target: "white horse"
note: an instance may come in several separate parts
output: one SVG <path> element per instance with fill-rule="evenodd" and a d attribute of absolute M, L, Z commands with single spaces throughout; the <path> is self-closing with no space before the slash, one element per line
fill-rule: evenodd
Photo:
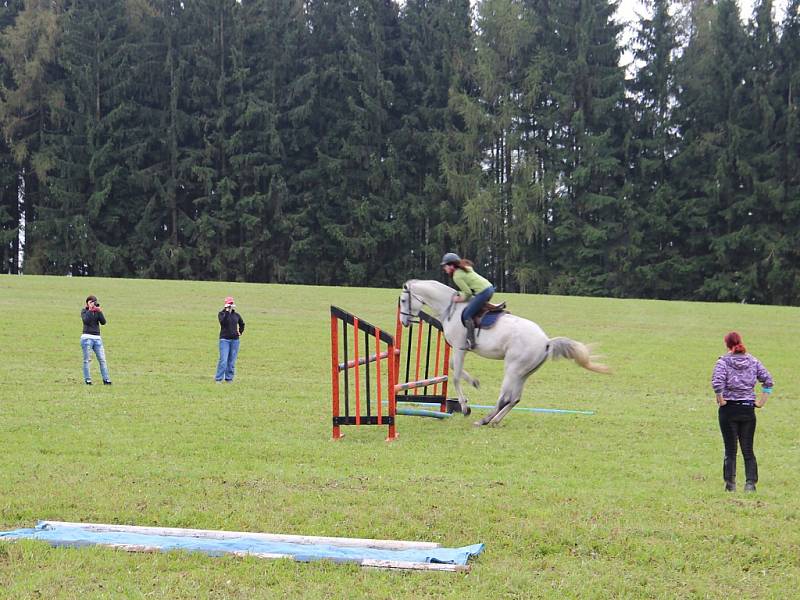
<path fill-rule="evenodd" d="M 549 338 L 536 323 L 511 314 L 506 314 L 490 329 L 478 331 L 476 348 L 472 351 L 485 358 L 504 360 L 504 377 L 496 407 L 475 425 L 497 424 L 520 401 L 525 381 L 549 358 L 572 358 L 583 368 L 600 373 L 610 373 L 609 367 L 596 362 L 588 347 L 582 343 L 563 337 Z M 465 379 L 477 388 L 479 382 L 464 371 L 463 366 L 466 353 L 466 329 L 461 321 L 461 314 L 466 307 L 465 303 L 453 303 L 454 289 L 434 280 L 409 280 L 404 284 L 400 299 L 400 318 L 403 325 L 407 326 L 417 317 L 424 304 L 436 313 L 442 323 L 445 337 L 453 349 L 450 361 L 450 378 L 456 390 L 463 414 L 467 416 L 471 412 L 466 397 L 461 388 L 461 380 Z"/>

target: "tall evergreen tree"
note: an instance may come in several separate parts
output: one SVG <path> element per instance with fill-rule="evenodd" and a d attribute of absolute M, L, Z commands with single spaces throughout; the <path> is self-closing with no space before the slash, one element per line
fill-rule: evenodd
<path fill-rule="evenodd" d="M 21 221 L 25 217 L 21 214 L 19 198 L 19 171 L 12 154 L 10 145 L 2 131 L 2 123 L 0 123 L 0 258 L 2 262 L 0 272 L 13 273 L 21 272 L 18 260 L 20 253 L 19 241 Z M 11 2 L 0 2 L 0 44 L 8 42 L 4 34 L 7 29 L 13 26 L 18 13 L 23 7 L 23 0 L 15 0 Z M 4 58 L 0 63 L 0 92 L 13 86 L 12 72 Z M 4 49 L 0 46 L 0 57 L 5 55 Z"/>
<path fill-rule="evenodd" d="M 191 238 L 187 240 L 190 271 L 198 277 L 229 279 L 243 276 L 241 261 L 242 236 L 237 207 L 237 187 L 228 156 L 228 143 L 233 134 L 233 57 L 238 25 L 233 13 L 240 7 L 234 0 L 196 0 L 185 5 L 182 21 L 192 24 L 192 33 L 185 40 L 186 74 L 186 88 L 190 93 L 183 103 L 191 135 L 184 137 L 184 149 L 188 180 L 184 182 L 187 205 L 193 225 Z"/>
<path fill-rule="evenodd" d="M 483 113 L 482 128 L 478 130 L 484 154 L 483 180 L 479 191 L 470 198 L 465 207 L 465 216 L 488 273 L 496 284 L 507 290 L 541 291 L 546 280 L 544 250 L 547 222 L 546 190 L 552 190 L 553 179 L 543 169 L 544 149 L 551 122 L 546 92 L 548 53 L 542 25 L 547 17 L 536 4 L 504 0 L 487 0 L 478 5 L 476 23 L 478 34 L 476 69 L 476 82 L 480 89 L 479 108 Z"/>
<path fill-rule="evenodd" d="M 45 148 L 43 138 L 53 126 L 53 113 L 63 102 L 62 75 L 56 63 L 56 49 L 60 35 L 59 19 L 62 13 L 62 3 L 42 0 L 30 0 L 22 6 L 17 5 L 18 11 L 14 24 L 3 31 L 0 48 L 6 73 L 1 84 L 0 120 L 2 124 L 4 140 L 17 166 L 17 188 L 23 192 L 21 211 L 25 214 L 26 224 L 25 271 L 31 273 L 52 272 L 52 263 L 44 249 L 48 218 L 38 215 L 38 208 L 44 195 L 41 183 L 52 164 L 52 158 Z"/>
<path fill-rule="evenodd" d="M 316 159 L 300 176 L 305 183 L 301 198 L 303 206 L 296 216 L 289 265 L 289 279 L 316 283 L 370 283 L 375 285 L 395 279 L 384 262 L 388 257 L 380 253 L 384 243 L 392 236 L 392 220 L 397 218 L 397 182 L 395 161 L 387 142 L 393 129 L 389 113 L 395 91 L 390 77 L 397 56 L 393 41 L 399 8 L 392 0 L 350 0 L 345 4 L 323 0 L 310 0 L 306 7 L 311 32 L 308 57 L 315 96 L 309 113 L 311 133 L 316 140 L 314 151 Z"/>
<path fill-rule="evenodd" d="M 675 77 L 675 57 L 679 45 L 676 25 L 668 0 L 651 0 L 648 5 L 651 16 L 642 18 L 638 26 L 634 56 L 635 63 L 641 65 L 630 85 L 631 97 L 629 108 L 636 124 L 633 131 L 631 170 L 631 191 L 635 204 L 632 240 L 638 250 L 636 261 L 637 266 L 629 283 L 628 292 L 658 298 L 670 298 L 676 294 L 675 285 L 671 275 L 681 261 L 680 250 L 681 241 L 674 223 L 677 206 L 672 181 L 671 162 L 677 150 L 679 141 L 675 134 L 673 113 L 677 97 Z"/>
<path fill-rule="evenodd" d="M 465 239 L 461 232 L 462 198 L 457 198 L 448 188 L 445 167 L 453 157 L 454 148 L 449 143 L 449 131 L 458 132 L 456 124 L 460 118 L 451 104 L 451 96 L 463 93 L 465 69 L 473 53 L 469 0 L 409 0 L 403 5 L 401 22 L 404 42 L 404 68 L 398 86 L 395 105 L 400 112 L 400 124 L 392 139 L 402 181 L 404 210 L 396 222 L 395 255 L 401 258 L 395 263 L 401 279 L 413 277 L 436 277 L 440 271 L 438 262 L 445 249 L 458 247 Z"/>
<path fill-rule="evenodd" d="M 774 266 L 767 275 L 768 301 L 774 303 L 800 305 L 800 225 L 800 0 L 790 0 L 782 24 L 776 64 L 776 86 L 780 104 L 777 123 L 775 127 L 777 146 L 777 174 L 781 192 L 778 206 L 779 220 L 774 224 L 777 241 L 771 260 Z"/>
<path fill-rule="evenodd" d="M 200 129 L 196 115 L 191 112 L 191 90 L 187 85 L 192 24 L 187 17 L 185 3 L 179 0 L 149 0 L 148 10 L 140 16 L 147 23 L 145 43 L 141 45 L 135 66 L 139 83 L 137 95 L 147 90 L 147 96 L 141 96 L 141 113 L 147 116 L 146 129 L 139 132 L 139 151 L 133 175 L 145 194 L 145 204 L 136 227 L 134 251 L 138 275 L 150 277 L 192 277 L 190 242 L 195 234 L 195 210 L 192 202 L 199 194 L 197 180 L 193 172 Z"/>
<path fill-rule="evenodd" d="M 311 148 L 307 119 L 310 93 L 306 67 L 302 60 L 307 35 L 302 1 L 297 0 L 246 0 L 238 11 L 236 40 L 232 61 L 234 133 L 228 140 L 226 150 L 237 193 L 236 210 L 242 238 L 236 262 L 248 278 L 260 281 L 285 281 L 291 231 L 291 217 L 296 208 L 292 200 L 298 196 L 290 192 L 290 185 L 299 185 L 294 176 L 308 161 Z"/>
<path fill-rule="evenodd" d="M 631 201 L 623 192 L 625 177 L 625 140 L 629 130 L 625 116 L 624 77 L 618 41 L 621 26 L 614 21 L 617 2 L 580 0 L 551 2 L 546 27 L 554 33 L 551 42 L 555 45 L 551 55 L 557 63 L 551 96 L 557 108 L 552 141 L 556 150 L 554 167 L 558 172 L 558 190 L 552 202 L 549 256 L 555 273 L 548 290 L 555 293 L 620 295 L 624 293 L 626 276 L 631 268 L 630 250 L 632 241 L 630 235 Z"/>
<path fill-rule="evenodd" d="M 40 229 L 45 235 L 41 243 L 49 259 L 50 269 L 57 273 L 112 275 L 120 276 L 130 273 L 127 234 L 136 222 L 135 208 L 128 185 L 128 151 L 124 139 L 131 112 L 128 103 L 129 66 L 127 18 L 124 0 L 75 0 L 62 18 L 62 34 L 58 50 L 58 64 L 63 74 L 64 101 L 53 113 L 54 126 L 43 138 L 43 146 L 51 160 L 46 173 L 45 192 L 39 207 Z"/>
<path fill-rule="evenodd" d="M 747 39 L 735 0 L 722 0 L 713 6 L 698 2 L 693 13 L 696 29 L 684 55 L 681 76 L 681 133 L 684 143 L 676 163 L 683 209 L 678 217 L 684 228 L 681 232 L 685 240 L 686 258 L 683 274 L 690 286 L 686 293 L 705 299 L 751 301 L 758 286 L 756 263 L 759 250 L 752 234 L 754 205 L 744 154 L 747 136 L 741 122 L 741 110 L 746 104 L 747 88 L 744 84 L 748 75 Z"/>
<path fill-rule="evenodd" d="M 776 81 L 777 49 L 778 38 L 775 24 L 772 19 L 773 0 L 758 0 L 747 30 L 748 43 L 745 58 L 745 75 L 740 105 L 736 107 L 736 124 L 742 142 L 738 145 L 736 162 L 738 175 L 738 205 L 734 209 L 741 215 L 733 226 L 741 243 L 742 252 L 748 255 L 741 267 L 749 272 L 748 287 L 740 294 L 743 300 L 760 303 L 768 302 L 771 295 L 768 284 L 771 272 L 784 270 L 776 255 L 783 236 L 781 230 L 781 186 L 779 176 L 779 143 L 778 116 L 781 110 L 781 103 Z"/>

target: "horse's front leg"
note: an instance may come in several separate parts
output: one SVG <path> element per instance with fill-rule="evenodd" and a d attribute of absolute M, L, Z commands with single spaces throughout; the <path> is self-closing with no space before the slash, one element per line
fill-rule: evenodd
<path fill-rule="evenodd" d="M 471 412 L 467 399 L 462 390 L 461 385 L 461 380 L 464 375 L 463 366 L 465 355 L 466 354 L 464 350 L 454 348 L 450 360 L 449 380 L 453 383 L 457 394 L 462 413 L 466 418 Z"/>
<path fill-rule="evenodd" d="M 462 369 L 462 379 L 465 380 L 476 389 L 479 389 L 480 385 L 479 379 L 472 376 L 464 369 Z"/>

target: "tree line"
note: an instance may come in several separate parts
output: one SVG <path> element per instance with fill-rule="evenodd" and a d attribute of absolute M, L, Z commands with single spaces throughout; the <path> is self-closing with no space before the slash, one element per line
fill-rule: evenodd
<path fill-rule="evenodd" d="M 450 249 L 469 257 L 501 290 L 520 292 L 800 304 L 800 0 L 789 0 L 785 15 L 776 19 L 772 0 L 757 0 L 753 14 L 741 19 L 736 0 L 650 0 L 631 40 L 624 43 L 612 0 L 448 0 L 0 0 L 0 247 L 4 272 L 20 272 L 19 227 L 24 224 L 24 272 L 31 273 L 377 286 L 395 286 L 408 277 L 439 277 L 439 257 Z"/>

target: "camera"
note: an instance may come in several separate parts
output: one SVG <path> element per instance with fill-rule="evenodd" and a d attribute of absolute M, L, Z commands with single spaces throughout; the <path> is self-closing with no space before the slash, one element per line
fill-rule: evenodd
<path fill-rule="evenodd" d="M 94 301 L 94 306 L 99 308 L 100 306 L 100 305 L 99 301 Z"/>

